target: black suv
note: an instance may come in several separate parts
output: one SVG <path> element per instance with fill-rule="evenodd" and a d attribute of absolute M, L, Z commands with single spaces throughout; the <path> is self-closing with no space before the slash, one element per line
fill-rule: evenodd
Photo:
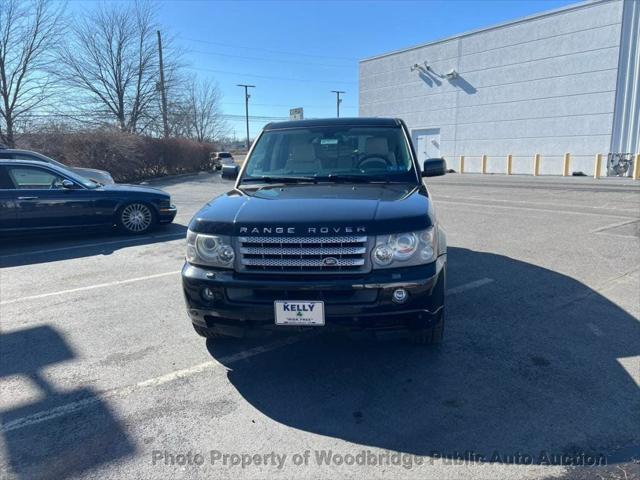
<path fill-rule="evenodd" d="M 238 176 L 233 190 L 212 200 L 193 217 L 188 230 L 186 261 L 182 271 L 182 281 L 189 315 L 196 331 L 203 336 L 243 336 L 259 329 L 282 329 L 308 327 L 386 332 L 396 330 L 407 331 L 417 343 L 437 343 L 442 339 L 445 315 L 446 239 L 443 229 L 438 225 L 433 203 L 421 177 L 443 175 L 447 169 L 443 159 L 428 159 L 420 169 L 406 125 L 399 119 L 356 118 L 294 121 L 268 124 L 257 138 Z"/>

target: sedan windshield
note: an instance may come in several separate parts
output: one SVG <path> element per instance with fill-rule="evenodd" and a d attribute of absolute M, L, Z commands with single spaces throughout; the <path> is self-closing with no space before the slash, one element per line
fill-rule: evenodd
<path fill-rule="evenodd" d="M 65 177 L 66 176 L 77 183 L 78 183 L 85 187 L 85 188 L 92 189 L 96 188 L 101 185 L 97 182 L 89 179 L 77 174 L 69 169 L 65 167 L 59 167 L 59 170 L 64 173 Z"/>
<path fill-rule="evenodd" d="M 369 182 L 373 181 L 392 182 L 415 182 L 417 178 L 402 128 L 375 127 L 325 126 L 321 127 L 275 130 L 267 130 L 260 137 L 247 161 L 247 166 L 240 183 L 266 182 Z"/>

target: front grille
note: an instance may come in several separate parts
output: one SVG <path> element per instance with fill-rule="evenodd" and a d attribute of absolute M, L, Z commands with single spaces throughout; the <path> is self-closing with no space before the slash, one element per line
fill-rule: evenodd
<path fill-rule="evenodd" d="M 368 259 L 368 238 L 364 236 L 292 237 L 272 236 L 258 236 L 254 237 L 239 237 L 239 262 L 238 269 L 243 272 L 268 273 L 280 272 L 293 273 L 357 273 L 369 271 L 370 267 Z"/>

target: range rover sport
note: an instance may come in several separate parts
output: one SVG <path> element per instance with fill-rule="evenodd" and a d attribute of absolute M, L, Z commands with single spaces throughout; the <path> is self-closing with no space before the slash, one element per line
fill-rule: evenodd
<path fill-rule="evenodd" d="M 187 236 L 186 262 L 181 273 L 188 313 L 197 333 L 203 336 L 243 336 L 264 329 L 317 328 L 339 330 L 403 331 L 418 343 L 440 343 L 445 320 L 446 236 L 438 224 L 433 203 L 421 177 L 444 175 L 446 168 L 444 159 L 428 159 L 420 167 L 406 125 L 399 119 L 357 118 L 281 122 L 267 125 L 254 143 L 231 191 L 210 201 L 191 220 Z"/>

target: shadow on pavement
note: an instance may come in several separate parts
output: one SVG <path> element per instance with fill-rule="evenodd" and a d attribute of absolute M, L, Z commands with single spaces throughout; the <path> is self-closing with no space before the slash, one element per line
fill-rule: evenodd
<path fill-rule="evenodd" d="M 135 448 L 107 404 L 103 401 L 88 387 L 60 391 L 46 379 L 43 369 L 52 365 L 71 360 L 76 356 L 57 331 L 46 325 L 0 334 L 0 378 L 15 376 L 22 379 L 29 379 L 38 395 L 18 404 L 16 408 L 0 411 L 1 435 L 11 471 L 19 478 L 63 478 L 79 474 L 102 464 L 118 460 L 131 455 L 135 452 Z M 84 405 L 75 411 L 73 405 Z M 4 390 L 2 395 L 8 395 L 10 391 Z"/>
<path fill-rule="evenodd" d="M 494 279 L 492 283 L 448 297 L 448 317 L 444 344 L 436 348 L 414 346 L 402 341 L 356 341 L 336 335 L 321 335 L 250 359 L 229 363 L 228 378 L 241 395 L 260 412 L 289 427 L 344 440 L 363 446 L 434 457 L 468 457 L 470 452 L 492 462 L 526 464 L 581 462 L 580 455 L 590 455 L 608 463 L 627 462 L 640 453 L 640 390 L 623 365 L 625 358 L 640 354 L 640 330 L 638 320 L 589 287 L 565 275 L 503 256 L 457 248 L 449 248 L 449 289 L 482 278 Z M 207 345 L 212 356 L 222 362 L 234 351 L 242 350 L 246 342 L 210 340 Z"/>
<path fill-rule="evenodd" d="M 51 233 L 16 237 L 2 237 L 2 248 L 0 248 L 0 267 L 11 267 L 43 263 L 102 255 L 109 255 L 118 250 L 129 247 L 161 243 L 186 237 L 187 226 L 173 223 L 166 225 L 161 225 L 155 230 L 147 235 L 138 236 L 124 235 L 110 229 L 89 231 L 77 234 L 61 233 L 55 234 Z"/>

